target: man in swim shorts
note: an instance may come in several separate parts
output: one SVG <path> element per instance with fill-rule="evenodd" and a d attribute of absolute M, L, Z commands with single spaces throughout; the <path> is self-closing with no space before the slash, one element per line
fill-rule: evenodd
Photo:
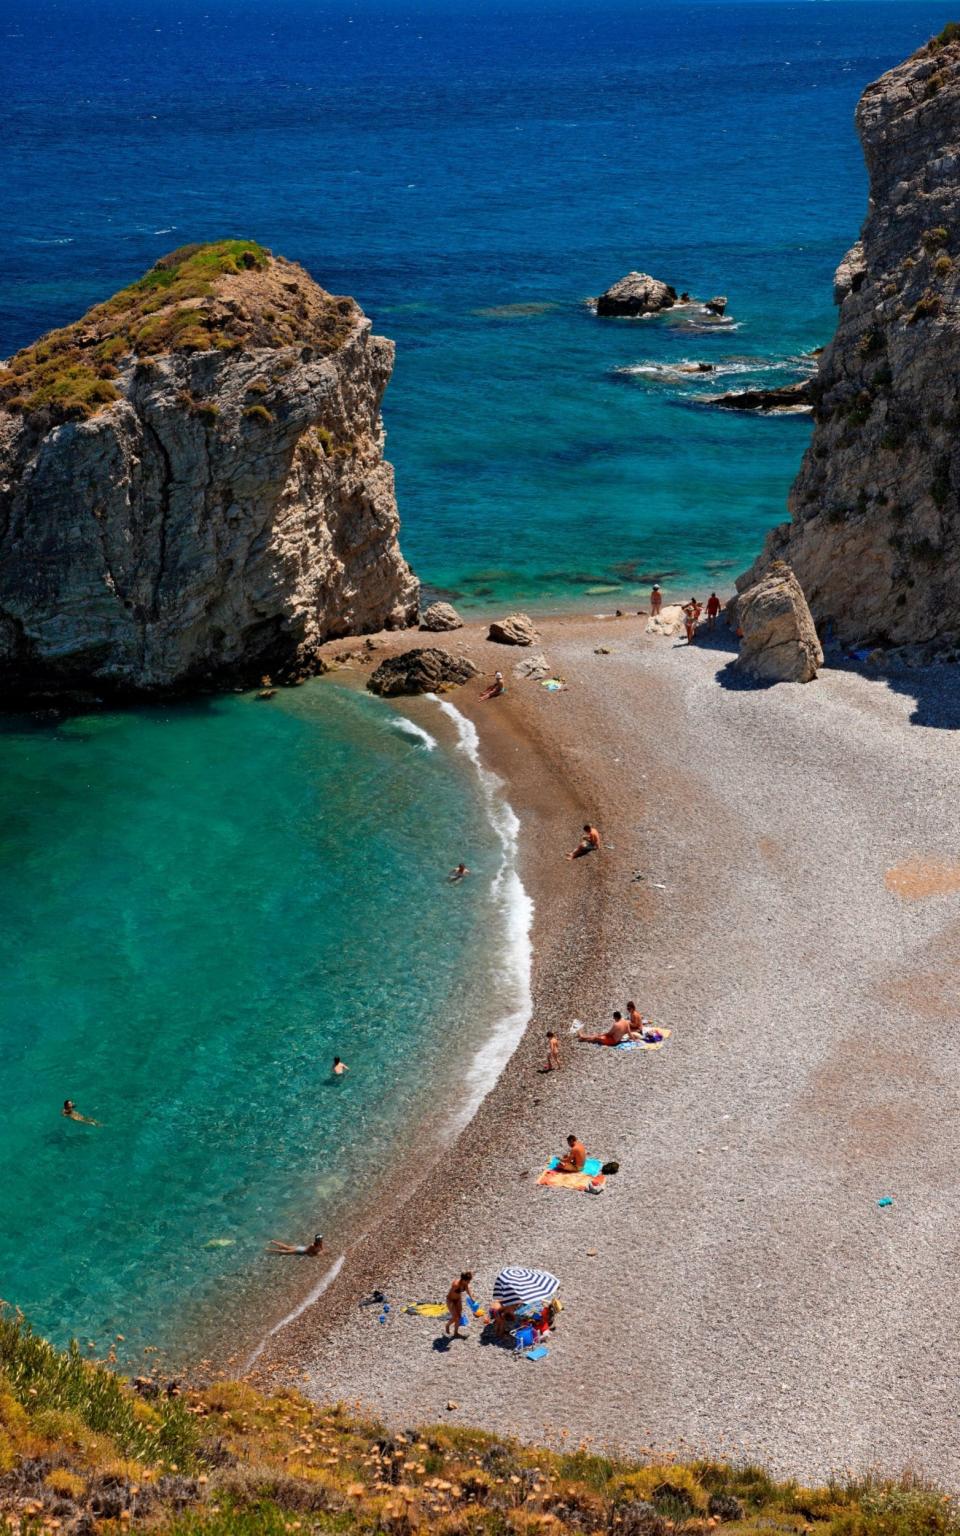
<path fill-rule="evenodd" d="M 272 1239 L 268 1246 L 267 1251 L 275 1255 L 308 1256 L 316 1256 L 323 1250 L 323 1234 L 316 1234 L 312 1242 L 307 1245 L 292 1245 Z"/>
<path fill-rule="evenodd" d="M 599 851 L 601 847 L 601 839 L 598 829 L 590 824 L 583 824 L 583 835 L 575 850 L 566 857 L 571 860 L 581 857 L 593 851 Z"/>
<path fill-rule="evenodd" d="M 595 1043 L 606 1046 L 617 1046 L 630 1035 L 630 1026 L 619 1011 L 614 1011 L 613 1016 L 613 1022 L 610 1028 L 602 1034 L 586 1034 L 581 1031 L 576 1038 L 583 1043 Z"/>
<path fill-rule="evenodd" d="M 587 1158 L 585 1146 L 572 1132 L 567 1138 L 569 1151 L 558 1158 L 556 1169 L 557 1172 L 569 1173 L 582 1172 Z"/>

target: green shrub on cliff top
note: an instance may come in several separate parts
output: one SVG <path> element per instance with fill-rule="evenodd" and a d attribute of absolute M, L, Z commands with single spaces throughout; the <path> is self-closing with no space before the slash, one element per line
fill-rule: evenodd
<path fill-rule="evenodd" d="M 945 46 L 960 41 L 960 23 L 952 21 L 946 24 L 940 33 L 931 40 L 930 47 L 934 52 Z"/>
<path fill-rule="evenodd" d="M 204 304 L 221 278 L 267 267 L 271 253 L 254 241 L 226 240 L 204 245 L 187 245 L 160 259 L 144 277 L 86 313 L 79 321 L 50 333 L 17 354 L 0 373 L 0 405 L 26 414 L 45 411 L 53 422 L 89 417 L 99 406 L 118 398 L 115 363 L 126 355 L 144 356 L 174 350 L 191 351 L 236 345 L 238 340 L 221 329 L 216 313 Z"/>

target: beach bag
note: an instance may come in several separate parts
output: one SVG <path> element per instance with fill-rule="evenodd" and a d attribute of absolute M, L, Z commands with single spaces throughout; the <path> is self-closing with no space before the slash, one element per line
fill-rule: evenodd
<path fill-rule="evenodd" d="M 604 1163 L 601 1169 L 601 1173 L 606 1176 L 618 1173 L 620 1166 L 619 1162 L 615 1160 Z"/>

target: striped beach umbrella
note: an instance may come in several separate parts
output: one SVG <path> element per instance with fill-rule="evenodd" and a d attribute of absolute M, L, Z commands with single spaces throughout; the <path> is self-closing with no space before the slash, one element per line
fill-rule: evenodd
<path fill-rule="evenodd" d="M 494 1299 L 508 1305 L 522 1305 L 537 1308 L 545 1305 L 558 1293 L 560 1281 L 549 1272 L 517 1266 L 509 1266 L 500 1271 L 495 1281 L 493 1291 Z"/>

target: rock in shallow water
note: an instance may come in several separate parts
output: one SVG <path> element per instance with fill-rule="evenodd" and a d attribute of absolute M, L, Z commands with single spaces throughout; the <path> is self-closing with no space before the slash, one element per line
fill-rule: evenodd
<path fill-rule="evenodd" d="M 435 692 L 446 687 L 463 684 L 478 674 L 478 667 L 465 656 L 453 656 L 440 648 L 425 647 L 412 649 L 387 658 L 379 665 L 368 681 L 367 688 L 381 696 L 388 697 Z"/>
<path fill-rule="evenodd" d="M 810 611 L 801 588 L 794 574 L 783 561 L 775 561 L 760 581 L 740 594 L 737 604 L 737 617 L 742 636 L 740 653 L 736 663 L 737 670 L 762 680 L 808 682 L 816 677 L 818 668 L 823 664 L 823 656 Z"/>
<path fill-rule="evenodd" d="M 673 306 L 677 301 L 677 292 L 673 287 L 647 274 L 634 271 L 624 276 L 597 298 L 597 314 L 604 316 L 632 316 L 655 313 Z"/>

